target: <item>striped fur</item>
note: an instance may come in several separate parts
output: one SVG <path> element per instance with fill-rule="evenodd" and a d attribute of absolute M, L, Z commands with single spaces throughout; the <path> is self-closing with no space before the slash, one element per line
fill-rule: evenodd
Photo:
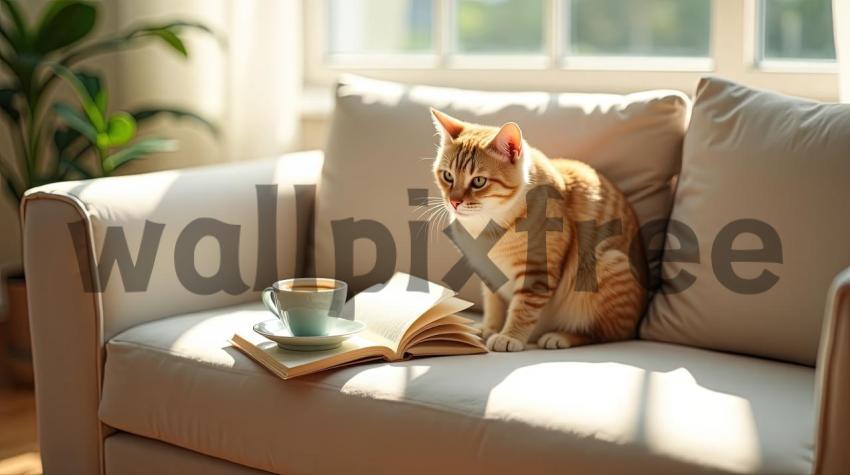
<path fill-rule="evenodd" d="M 442 139 L 433 169 L 446 209 L 474 236 L 478 236 L 491 219 L 507 230 L 488 255 L 509 280 L 494 292 L 484 286 L 484 336 L 490 349 L 496 351 L 519 351 L 525 348 L 532 334 L 541 335 L 536 343 L 543 348 L 563 348 L 597 342 L 621 340 L 634 337 L 636 326 L 645 304 L 646 292 L 641 282 L 646 271 L 642 245 L 631 242 L 639 237 L 637 220 L 626 198 L 612 183 L 585 163 L 567 159 L 550 159 L 523 141 L 518 125 L 510 124 L 498 128 L 466 123 L 434 111 L 434 120 Z M 562 217 L 563 231 L 545 231 L 545 252 L 528 252 L 529 232 L 516 229 L 518 222 L 528 216 L 526 194 L 536 186 L 548 186 L 556 189 L 555 198 L 547 201 L 547 217 Z M 607 236 L 603 233 L 604 223 L 620 224 L 620 233 Z M 478 189 L 472 186 L 474 177 L 484 177 L 487 183 Z M 579 236 L 597 246 L 586 247 L 583 259 Z M 452 202 L 460 202 L 456 210 Z"/>

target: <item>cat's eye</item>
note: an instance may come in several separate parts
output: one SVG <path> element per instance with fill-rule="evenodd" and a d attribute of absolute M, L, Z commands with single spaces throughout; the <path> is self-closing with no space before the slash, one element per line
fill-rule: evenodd
<path fill-rule="evenodd" d="M 471 184 L 472 187 L 478 189 L 482 188 L 486 183 L 487 182 L 487 178 L 482 176 L 477 176 L 472 179 Z"/>
<path fill-rule="evenodd" d="M 454 179 L 452 173 L 447 170 L 443 170 L 442 173 L 442 178 L 448 183 L 453 183 Z"/>

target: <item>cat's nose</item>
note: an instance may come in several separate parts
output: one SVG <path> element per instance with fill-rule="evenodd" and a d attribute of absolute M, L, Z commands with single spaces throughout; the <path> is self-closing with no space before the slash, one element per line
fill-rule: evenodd
<path fill-rule="evenodd" d="M 462 202 L 462 200 L 450 200 L 450 202 L 454 209 L 458 209 L 457 208 Z"/>

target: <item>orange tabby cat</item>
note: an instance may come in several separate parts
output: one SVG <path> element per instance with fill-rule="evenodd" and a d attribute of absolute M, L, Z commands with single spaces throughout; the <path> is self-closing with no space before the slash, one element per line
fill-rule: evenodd
<path fill-rule="evenodd" d="M 441 145 L 433 169 L 446 208 L 473 237 L 483 232 L 491 220 L 506 230 L 487 254 L 508 280 L 494 292 L 484 285 L 484 336 L 488 348 L 494 351 L 522 351 L 532 335 L 542 333 L 537 342 L 539 347 L 548 349 L 563 348 L 597 342 L 628 339 L 634 336 L 637 323 L 644 308 L 646 293 L 640 280 L 646 271 L 642 245 L 631 247 L 633 239 L 638 239 L 638 222 L 626 198 L 612 183 L 585 163 L 564 159 L 551 160 L 525 142 L 518 124 L 508 123 L 498 128 L 464 122 L 432 109 L 435 125 L 441 136 Z M 545 252 L 527 246 L 534 233 L 545 233 Z M 526 194 L 541 186 L 552 189 L 530 201 Z M 560 218 L 562 226 L 544 227 L 546 218 Z M 539 213 L 529 212 L 536 206 Z"/>

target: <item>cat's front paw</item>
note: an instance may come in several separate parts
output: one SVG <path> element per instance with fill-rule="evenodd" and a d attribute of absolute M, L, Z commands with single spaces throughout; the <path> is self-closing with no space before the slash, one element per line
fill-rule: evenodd
<path fill-rule="evenodd" d="M 490 336 L 487 340 L 487 347 L 489 351 L 504 352 L 514 352 L 523 351 L 525 347 L 524 343 L 517 339 L 500 333 L 497 333 Z"/>
<path fill-rule="evenodd" d="M 488 341 L 491 336 L 498 333 L 500 331 L 497 329 L 491 328 L 484 326 L 481 330 L 481 336 L 484 341 Z"/>
<path fill-rule="evenodd" d="M 550 332 L 542 335 L 539 339 L 537 344 L 539 348 L 548 349 L 558 349 L 569 348 L 571 345 L 570 341 L 567 336 L 562 333 L 556 332 Z"/>

